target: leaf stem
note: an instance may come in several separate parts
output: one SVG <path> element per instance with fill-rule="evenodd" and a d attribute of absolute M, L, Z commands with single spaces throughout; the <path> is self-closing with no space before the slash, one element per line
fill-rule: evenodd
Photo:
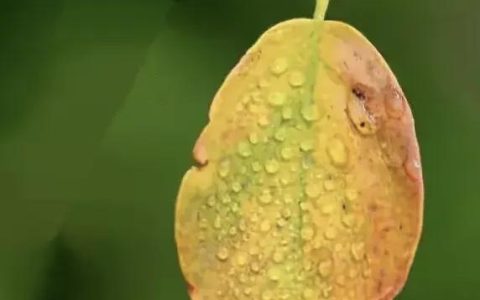
<path fill-rule="evenodd" d="M 328 0 L 316 0 L 316 6 L 314 15 L 314 19 L 324 20 L 325 19 L 325 15 L 330 1 Z"/>

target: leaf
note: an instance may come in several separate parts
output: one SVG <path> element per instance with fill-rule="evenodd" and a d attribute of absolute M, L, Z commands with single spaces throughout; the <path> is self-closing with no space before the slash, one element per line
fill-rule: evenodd
<path fill-rule="evenodd" d="M 320 3 L 315 19 L 294 19 L 279 24 L 268 30 L 246 54 L 226 79 L 213 101 L 210 112 L 210 121 L 196 142 L 193 155 L 198 164 L 185 174 L 178 196 L 176 216 L 176 238 L 182 270 L 190 287 L 190 297 L 196 299 L 393 299 L 404 285 L 419 241 L 423 210 L 423 187 L 418 146 L 415 135 L 412 114 L 397 80 L 379 53 L 358 31 L 344 23 L 323 20 L 325 3 Z"/>

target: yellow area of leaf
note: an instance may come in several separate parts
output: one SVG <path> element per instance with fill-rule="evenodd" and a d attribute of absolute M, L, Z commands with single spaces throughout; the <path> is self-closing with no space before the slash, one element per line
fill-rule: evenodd
<path fill-rule="evenodd" d="M 417 246 L 421 230 L 423 207 L 422 177 L 412 115 L 403 93 L 394 76 L 378 52 L 358 31 L 343 23 L 308 19 L 295 19 L 277 25 L 267 31 L 247 53 L 226 79 L 212 103 L 209 122 L 195 145 L 194 155 L 199 165 L 188 171 L 183 180 L 177 200 L 175 232 L 182 271 L 191 288 L 190 295 L 193 300 L 236 299 L 353 299 L 358 300 L 393 299 L 405 283 Z"/>

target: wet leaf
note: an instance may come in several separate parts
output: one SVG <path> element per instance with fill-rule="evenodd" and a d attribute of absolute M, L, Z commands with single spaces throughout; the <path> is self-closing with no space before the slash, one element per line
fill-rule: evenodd
<path fill-rule="evenodd" d="M 393 299 L 404 285 L 416 250 L 421 230 L 423 203 L 423 188 L 419 154 L 412 115 L 405 97 L 395 77 L 381 56 L 362 34 L 347 24 L 322 20 L 327 3 L 320 1 L 315 19 L 295 19 L 280 23 L 267 31 L 245 55 L 229 75 L 213 100 L 210 112 L 210 121 L 196 142 L 194 155 L 197 165 L 186 173 L 178 195 L 176 217 L 176 238 L 182 270 L 190 287 L 190 297 L 197 299 Z"/>

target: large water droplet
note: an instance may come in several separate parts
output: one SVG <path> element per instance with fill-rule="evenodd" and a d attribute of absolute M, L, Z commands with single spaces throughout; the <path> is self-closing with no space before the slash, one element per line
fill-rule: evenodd
<path fill-rule="evenodd" d="M 283 74 L 287 69 L 288 67 L 288 62 L 286 58 L 278 58 L 276 59 L 275 59 L 270 69 L 273 74 L 278 76 L 279 75 Z"/>
<path fill-rule="evenodd" d="M 319 116 L 318 117 L 318 112 L 316 107 L 313 105 L 307 105 L 303 107 L 301 111 L 302 117 L 307 121 L 311 122 L 317 120 Z"/>
<path fill-rule="evenodd" d="M 286 95 L 280 92 L 273 92 L 269 95 L 268 100 L 269 104 L 273 106 L 281 106 L 285 103 L 286 99 Z"/>
<path fill-rule="evenodd" d="M 333 164 L 338 167 L 342 167 L 346 165 L 348 161 L 348 153 L 347 148 L 343 142 L 338 138 L 333 138 L 329 143 L 327 147 L 327 152 Z"/>
<path fill-rule="evenodd" d="M 267 173 L 272 174 L 276 173 L 279 169 L 279 164 L 277 160 L 273 159 L 269 160 L 265 163 L 265 169 Z"/>
<path fill-rule="evenodd" d="M 303 85 L 305 81 L 305 77 L 303 73 L 299 71 L 293 71 L 289 76 L 289 82 L 292 87 L 299 87 Z"/>
<path fill-rule="evenodd" d="M 217 258 L 221 261 L 226 261 L 228 259 L 229 255 L 228 249 L 224 247 L 220 247 L 217 252 Z"/>

